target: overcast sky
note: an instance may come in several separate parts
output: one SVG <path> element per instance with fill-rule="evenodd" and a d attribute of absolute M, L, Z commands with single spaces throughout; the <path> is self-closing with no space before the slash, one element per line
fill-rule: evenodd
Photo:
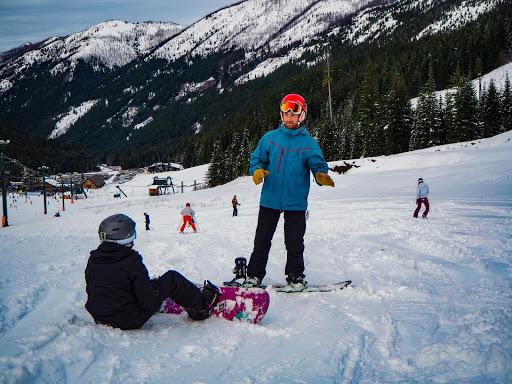
<path fill-rule="evenodd" d="M 157 21 L 173 22 L 185 26 L 189 25 L 202 18 L 208 14 L 225 6 L 238 2 L 236 0 L 77 0 L 0 0 L 0 53 L 29 42 L 34 43 L 55 36 L 65 36 L 85 30 L 94 25 L 110 19 L 117 19 L 130 22 Z"/>

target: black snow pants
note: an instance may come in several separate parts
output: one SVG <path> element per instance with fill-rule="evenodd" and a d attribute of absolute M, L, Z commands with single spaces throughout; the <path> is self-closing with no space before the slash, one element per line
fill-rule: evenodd
<path fill-rule="evenodd" d="M 202 296 L 199 288 L 175 270 L 170 270 L 158 278 L 152 279 L 152 283 L 155 288 L 157 295 L 156 299 L 157 307 L 149 310 L 142 310 L 139 312 L 137 322 L 129 327 L 131 329 L 137 329 L 141 327 L 157 312 L 165 299 L 169 298 L 171 299 L 184 308 L 191 308 L 197 310 L 203 310 L 203 305 Z"/>
<path fill-rule="evenodd" d="M 248 276 L 263 279 L 266 274 L 266 266 L 273 236 L 275 231 L 282 211 L 260 206 L 258 221 L 254 242 L 254 246 L 248 267 Z M 304 248 L 304 236 L 306 229 L 306 222 L 305 211 L 298 211 L 284 210 L 284 230 L 285 244 L 287 252 L 287 262 L 285 268 L 285 275 L 295 274 L 298 275 L 303 273 L 305 268 L 303 256 Z"/>

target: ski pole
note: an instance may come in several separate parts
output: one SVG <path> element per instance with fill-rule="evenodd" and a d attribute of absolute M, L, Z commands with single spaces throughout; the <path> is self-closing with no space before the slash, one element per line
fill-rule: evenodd
<path fill-rule="evenodd" d="M 193 220 L 194 224 L 196 225 L 198 230 L 199 230 L 199 226 L 196 218 L 195 217 L 194 215 Z"/>
<path fill-rule="evenodd" d="M 179 231 L 180 228 L 182 224 L 183 220 L 183 217 L 180 221 L 180 223 L 177 229 Z"/>

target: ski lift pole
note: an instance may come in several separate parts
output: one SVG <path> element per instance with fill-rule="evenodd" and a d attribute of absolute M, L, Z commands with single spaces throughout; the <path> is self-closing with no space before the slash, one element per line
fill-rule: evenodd
<path fill-rule="evenodd" d="M 3 152 L 0 152 L 1 169 L 2 187 L 2 203 L 3 209 L 2 222 L 1 227 L 6 227 L 10 224 L 8 224 L 7 201 L 7 197 L 6 178 L 5 173 L 4 156 Z M 11 141 L 9 140 L 0 140 L 0 144 L 1 144 L 3 148 Z"/>
<path fill-rule="evenodd" d="M 64 186 L 64 180 L 65 179 L 61 178 L 62 192 L 62 209 L 63 213 L 65 210 L 64 191 L 65 193 Z"/>

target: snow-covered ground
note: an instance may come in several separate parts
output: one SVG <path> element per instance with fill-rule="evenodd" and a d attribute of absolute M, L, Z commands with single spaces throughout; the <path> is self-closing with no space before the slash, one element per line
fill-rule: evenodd
<path fill-rule="evenodd" d="M 88 199 L 67 204 L 59 219 L 52 216 L 63 204 L 50 199 L 49 214 L 44 217 L 42 197 L 9 201 L 9 227 L 0 229 L 0 383 L 471 383 L 512 383 L 512 131 L 493 138 L 421 150 L 393 156 L 356 160 L 359 167 L 342 176 L 331 172 L 336 188 L 312 186 L 305 254 L 307 281 L 315 283 L 352 279 L 354 284 L 346 290 L 331 293 L 283 294 L 269 290 L 271 301 L 267 315 L 257 326 L 212 318 L 199 323 L 182 316 L 156 314 L 141 330 L 125 331 L 95 325 L 83 306 L 86 300 L 84 272 L 89 252 L 98 245 L 97 228 L 103 218 L 115 213 L 126 213 L 139 223 L 135 249 L 140 251 L 152 277 L 174 268 L 197 283 L 207 279 L 219 284 L 231 278 L 235 257 L 251 255 L 261 186 L 255 186 L 249 176 L 212 189 L 150 198 L 147 188 L 154 175 L 139 175 L 121 187 L 128 197 L 114 200 L 115 184 L 90 193 Z M 282 223 L 279 224 L 271 250 L 266 283 L 283 282 L 285 258 Z M 431 213 L 428 220 L 414 219 L 416 180 L 422 176 L 430 186 Z M 180 211 L 187 201 L 196 211 L 200 231 L 196 234 L 179 235 Z M 169 174 L 182 180 L 203 179 L 207 165 Z M 231 199 L 235 193 L 241 205 L 238 217 L 232 217 Z M 150 214 L 152 231 L 144 231 L 144 211 Z"/>

